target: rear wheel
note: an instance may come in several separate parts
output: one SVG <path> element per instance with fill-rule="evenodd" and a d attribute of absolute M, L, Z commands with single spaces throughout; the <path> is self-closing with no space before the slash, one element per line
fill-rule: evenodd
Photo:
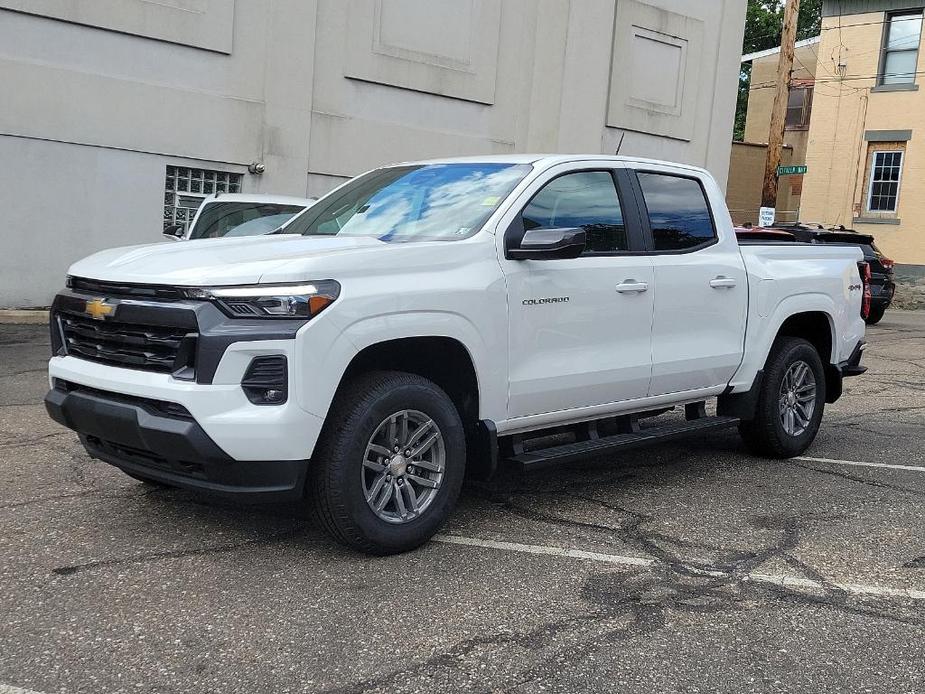
<path fill-rule="evenodd" d="M 339 542 L 371 554 L 390 554 L 410 550 L 426 542 L 441 528 L 455 504 L 463 482 L 466 453 L 463 425 L 453 402 L 435 383 L 416 375 L 398 372 L 372 372 L 352 380 L 339 391 L 313 461 L 308 492 L 322 526 Z"/>
<path fill-rule="evenodd" d="M 813 441 L 819 429 L 825 402 L 825 374 L 820 356 L 812 344 L 802 338 L 784 337 L 776 340 L 766 364 L 754 420 L 740 423 L 739 431 L 751 451 L 759 455 L 777 458 L 787 458 L 802 454 Z"/>
<path fill-rule="evenodd" d="M 865 320 L 865 324 L 872 325 L 879 323 L 884 316 L 887 306 L 883 305 L 879 305 L 877 306 L 871 306 L 868 317 Z"/>

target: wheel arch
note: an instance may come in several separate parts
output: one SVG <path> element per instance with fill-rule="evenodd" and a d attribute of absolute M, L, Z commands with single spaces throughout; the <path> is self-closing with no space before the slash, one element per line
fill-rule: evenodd
<path fill-rule="evenodd" d="M 384 340 L 367 346 L 356 354 L 347 366 L 342 379 L 342 384 L 364 373 L 380 370 L 393 370 L 416 374 L 433 382 L 444 390 L 456 408 L 462 421 L 467 442 L 468 455 L 467 474 L 477 478 L 487 478 L 493 474 L 497 463 L 494 452 L 493 421 L 480 421 L 480 387 L 478 374 L 472 354 L 463 342 L 453 337 L 443 336 L 413 336 Z"/>
<path fill-rule="evenodd" d="M 362 373 L 378 370 L 393 370 L 416 374 L 434 382 L 444 390 L 453 402 L 465 423 L 479 421 L 479 383 L 474 361 L 470 352 L 464 344 L 456 338 L 444 336 L 413 336 L 386 340 L 368 345 L 353 356 L 341 379 L 342 383 Z"/>
<path fill-rule="evenodd" d="M 833 403 L 842 395 L 842 375 L 835 362 L 837 351 L 835 319 L 831 313 L 820 306 L 779 315 L 774 333 L 769 332 L 754 378 L 748 390 L 722 394 L 719 399 L 719 410 L 721 414 L 737 416 L 746 421 L 753 418 L 758 399 L 758 394 L 763 383 L 765 367 L 775 344 L 782 337 L 795 337 L 805 339 L 812 344 L 820 355 L 826 378 L 826 402 Z"/>

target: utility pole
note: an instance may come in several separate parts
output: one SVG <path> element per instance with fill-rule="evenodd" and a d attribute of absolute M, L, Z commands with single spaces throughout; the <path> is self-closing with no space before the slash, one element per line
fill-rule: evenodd
<path fill-rule="evenodd" d="M 777 169 L 780 163 L 789 93 L 790 80 L 792 71 L 799 5 L 799 0 L 787 0 L 785 6 L 774 103 L 772 110 L 762 194 L 762 209 L 759 222 L 763 227 L 773 224 L 778 190 L 778 182 Z"/>

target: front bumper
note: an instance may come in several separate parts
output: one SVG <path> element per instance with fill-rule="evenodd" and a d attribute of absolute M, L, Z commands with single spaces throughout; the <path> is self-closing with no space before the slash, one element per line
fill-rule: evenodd
<path fill-rule="evenodd" d="M 46 396 L 45 403 L 49 414 L 55 421 L 78 432 L 81 440 L 90 455 L 134 475 L 176 486 L 249 501 L 276 501 L 297 499 L 302 496 L 309 460 L 241 461 L 233 459 L 214 442 L 186 408 L 173 403 L 147 398 L 129 396 L 71 384 L 66 386 L 59 382 Z"/>
<path fill-rule="evenodd" d="M 54 356 L 49 363 L 50 386 L 59 381 L 120 395 L 175 403 L 185 408 L 208 437 L 229 457 L 237 461 L 300 460 L 310 458 L 323 423 L 320 418 L 304 410 L 294 396 L 283 404 L 275 406 L 259 406 L 250 402 L 241 387 L 242 377 L 254 357 L 276 354 L 286 355 L 291 365 L 289 392 L 295 392 L 294 384 L 300 382 L 302 363 L 294 357 L 294 340 L 258 342 L 236 342 L 227 348 L 211 384 L 200 384 L 176 379 L 171 375 L 115 367 L 69 356 Z"/>

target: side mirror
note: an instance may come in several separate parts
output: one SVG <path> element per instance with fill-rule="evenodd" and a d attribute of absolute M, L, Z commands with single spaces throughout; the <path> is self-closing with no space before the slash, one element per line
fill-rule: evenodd
<path fill-rule="evenodd" d="M 183 224 L 174 224 L 165 228 L 163 235 L 172 240 L 182 240 L 185 235 L 185 230 Z"/>
<path fill-rule="evenodd" d="M 579 257 L 584 251 L 586 246 L 586 232 L 580 228 L 553 228 L 551 229 L 537 229 L 526 231 L 518 247 L 507 249 L 507 257 L 516 260 L 528 260 L 570 259 Z"/>

